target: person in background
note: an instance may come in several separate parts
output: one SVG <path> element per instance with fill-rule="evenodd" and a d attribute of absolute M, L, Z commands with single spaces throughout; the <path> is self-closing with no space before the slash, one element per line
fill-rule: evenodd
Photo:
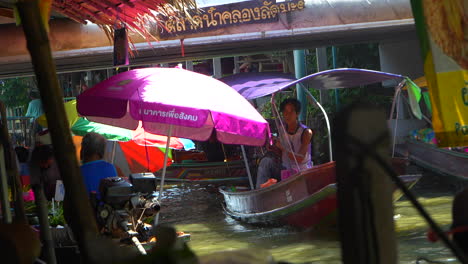
<path fill-rule="evenodd" d="M 29 150 L 26 148 L 22 146 L 16 146 L 15 149 L 16 157 L 17 155 L 18 164 L 20 179 L 22 187 L 23 197 L 24 201 L 28 202 L 30 201 L 34 201 L 34 194 L 32 190 L 30 185 L 31 183 L 31 179 L 28 161 L 29 161 Z"/>
<path fill-rule="evenodd" d="M 205 153 L 208 161 L 211 162 L 220 162 L 225 160 L 226 159 L 225 154 L 222 143 L 219 142 L 216 137 L 216 133 L 213 129 L 213 131 L 208 140 L 200 143 L 202 149 Z"/>
<path fill-rule="evenodd" d="M 25 116 L 34 118 L 33 119 L 33 120 L 37 119 L 40 116 L 44 114 L 44 113 L 41 100 L 40 101 L 40 96 L 38 91 L 37 90 L 33 90 L 30 92 L 30 96 L 31 100 L 28 105 L 27 111 L 25 115 Z"/>
<path fill-rule="evenodd" d="M 42 131 L 42 127 L 37 123 L 36 119 L 42 115 L 44 114 L 43 108 L 42 106 L 42 102 L 40 99 L 40 95 L 38 91 L 37 90 L 33 90 L 30 92 L 30 96 L 31 100 L 28 105 L 27 111 L 25 115 L 27 117 L 31 117 L 30 122 L 32 126 L 32 131 L 36 132 L 33 134 L 39 133 Z"/>
<path fill-rule="evenodd" d="M 39 145 L 34 147 L 31 157 L 30 164 L 31 181 L 31 185 L 42 186 L 43 191 L 46 199 L 50 201 L 55 195 L 56 182 L 61 179 L 60 173 L 56 162 L 54 156 L 53 150 L 51 145 Z M 35 170 L 31 169 L 32 164 L 34 164 L 36 168 Z"/>
<path fill-rule="evenodd" d="M 93 132 L 90 132 L 85 135 L 82 140 L 81 147 L 80 157 L 82 161 L 82 165 L 80 167 L 81 171 L 88 194 L 88 195 L 92 192 L 96 192 L 97 199 L 100 199 L 99 186 L 101 179 L 112 177 L 117 177 L 117 171 L 114 165 L 110 163 L 103 160 L 105 152 L 106 140 L 103 136 Z"/>
<path fill-rule="evenodd" d="M 298 172 L 312 167 L 312 155 L 311 151 L 312 147 L 311 142 L 313 134 L 312 130 L 298 121 L 298 117 L 301 109 L 301 104 L 297 99 L 291 98 L 287 98 L 280 104 L 280 112 L 282 113 L 284 120 L 284 129 L 286 133 L 280 133 L 280 137 L 282 140 L 275 139 L 274 145 L 278 150 L 274 149 L 274 153 L 281 153 L 281 165 L 278 165 L 279 162 L 273 158 L 263 159 L 260 161 L 257 173 L 257 181 L 256 186 L 259 187 L 271 178 L 275 179 L 279 182 L 281 175 L 281 170 L 286 170 L 290 172 Z M 284 131 L 281 127 L 279 130 Z"/>
<path fill-rule="evenodd" d="M 19 165 L 19 172 L 23 187 L 25 185 L 31 184 L 30 183 L 30 177 L 28 161 L 29 155 L 29 150 L 22 146 L 18 146 L 14 148 L 18 159 Z"/>

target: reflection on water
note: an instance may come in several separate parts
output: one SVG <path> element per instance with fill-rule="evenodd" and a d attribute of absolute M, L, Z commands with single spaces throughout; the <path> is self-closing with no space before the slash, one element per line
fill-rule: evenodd
<path fill-rule="evenodd" d="M 223 214 L 222 209 L 222 196 L 217 190 L 217 186 L 207 185 L 188 184 L 186 185 L 170 186 L 165 192 L 162 204 L 161 222 L 175 225 L 178 230 L 191 233 L 190 247 L 197 255 L 201 256 L 218 251 L 241 249 L 267 250 L 278 261 L 284 261 L 292 263 L 341 263 L 340 246 L 335 229 L 308 231 L 301 231 L 288 227 L 258 227 L 242 224 Z M 398 246 L 400 263 L 415 263 L 418 256 L 447 263 L 457 263 L 449 250 L 444 247 L 441 242 L 431 243 L 426 238 L 427 224 L 404 197 L 395 203 L 395 221 L 398 238 Z M 451 205 L 454 193 L 465 184 L 460 179 L 442 178 L 432 174 L 426 173 L 412 191 L 436 222 L 446 230 L 451 223 Z"/>

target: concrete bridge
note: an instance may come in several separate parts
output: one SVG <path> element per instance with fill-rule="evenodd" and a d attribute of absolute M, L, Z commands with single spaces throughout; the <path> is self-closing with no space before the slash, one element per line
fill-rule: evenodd
<path fill-rule="evenodd" d="M 166 36 L 159 35 L 161 41 L 149 43 L 140 36 L 131 35 L 137 51 L 136 57 L 129 59 L 132 65 L 151 64 L 219 57 L 224 57 L 281 50 L 306 49 L 335 45 L 370 42 L 391 43 L 402 40 L 410 40 L 412 47 L 417 47 L 417 38 L 409 0 L 302 0 L 303 6 L 293 11 L 278 14 L 278 21 L 229 26 L 215 29 L 210 31 Z M 113 48 L 103 31 L 93 24 L 83 25 L 67 19 L 54 18 L 50 22 L 51 27 L 50 38 L 58 73 L 101 69 L 113 67 L 112 62 Z M 33 72 L 21 27 L 17 27 L 11 18 L 3 17 L 0 11 L 0 31 L 3 47 L 0 51 L 0 78 L 31 75 Z M 201 5 L 210 6 L 221 1 L 205 0 Z M 184 57 L 182 58 L 181 38 L 183 40 Z M 155 26 L 152 32 L 158 36 L 158 30 Z M 5 6 L 6 1 L 0 1 L 0 6 Z M 223 0 L 229 3 L 237 1 Z M 264 5 L 272 2 L 263 2 Z"/>

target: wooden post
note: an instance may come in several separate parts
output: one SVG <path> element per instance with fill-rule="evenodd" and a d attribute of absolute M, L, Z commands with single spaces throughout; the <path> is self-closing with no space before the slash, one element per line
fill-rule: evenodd
<path fill-rule="evenodd" d="M 36 208 L 36 211 L 39 219 L 41 240 L 43 244 L 43 250 L 45 257 L 46 262 L 49 264 L 56 264 L 57 262 L 55 252 L 54 243 L 49 223 L 48 216 L 47 200 L 44 193 L 44 188 L 43 184 L 33 184 L 32 188 L 34 192 Z"/>
<path fill-rule="evenodd" d="M 329 69 L 327 60 L 327 56 L 326 47 L 319 47 L 321 48 L 316 48 L 316 58 L 317 70 L 318 72 L 327 70 Z M 323 105 L 328 103 L 329 99 L 329 90 L 321 90 L 319 91 L 320 95 L 320 103 Z"/>
<path fill-rule="evenodd" d="M 213 74 L 214 78 L 218 79 L 222 77 L 222 69 L 221 58 L 219 57 L 217 57 L 212 59 L 213 63 Z"/>
<path fill-rule="evenodd" d="M 397 263 L 396 237 L 394 230 L 392 193 L 394 189 L 394 185 L 386 170 L 377 164 L 375 157 L 377 156 L 384 160 L 390 167 L 390 155 L 389 150 L 390 142 L 385 113 L 374 108 L 366 107 L 361 104 L 356 104 L 340 112 L 335 120 L 334 129 L 335 147 L 335 153 L 337 168 L 338 201 L 339 215 L 338 220 L 341 242 L 343 263 L 352 263 L 371 264 L 375 263 L 388 264 Z"/>
<path fill-rule="evenodd" d="M 193 71 L 194 67 L 193 66 L 193 61 L 187 61 L 185 62 L 186 68 L 186 70 Z"/>
<path fill-rule="evenodd" d="M 64 212 L 73 220 L 70 225 L 78 242 L 80 250 L 85 260 L 90 259 L 90 249 L 86 245 L 85 239 L 97 235 L 97 228 L 95 220 L 85 188 L 79 168 L 74 145 L 72 139 L 69 126 L 65 112 L 63 101 L 63 93 L 59 86 L 56 73 L 55 64 L 52 58 L 48 36 L 41 19 L 37 0 L 19 0 L 17 4 L 18 10 L 27 42 L 27 47 L 30 53 L 35 72 L 37 79 L 43 105 L 46 115 L 53 145 L 55 157 L 66 189 L 66 195 L 65 199 L 68 205 Z"/>
<path fill-rule="evenodd" d="M 3 146 L 5 161 L 6 172 L 8 177 L 10 180 L 10 186 L 14 199 L 15 220 L 19 222 L 27 223 L 27 219 L 24 207 L 24 203 L 22 193 L 21 183 L 16 160 L 16 154 L 12 146 L 11 141 L 9 137 L 7 125 L 6 112 L 6 108 L 2 101 L 0 104 L 0 113 L 2 121 L 1 130 L 0 141 Z M 3 210 L 10 209 L 9 208 L 3 208 Z"/>
<path fill-rule="evenodd" d="M 234 67 L 233 74 L 241 73 L 240 72 L 239 57 L 240 56 L 234 56 Z"/>

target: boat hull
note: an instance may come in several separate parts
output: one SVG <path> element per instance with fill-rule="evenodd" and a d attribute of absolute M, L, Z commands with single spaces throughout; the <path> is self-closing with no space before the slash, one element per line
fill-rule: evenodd
<path fill-rule="evenodd" d="M 411 161 L 420 166 L 440 174 L 459 177 L 462 178 L 468 178 L 468 154 L 466 154 L 436 147 L 426 143 L 413 140 L 408 140 L 406 144 L 408 156 Z"/>
<path fill-rule="evenodd" d="M 320 223 L 335 211 L 337 207 L 336 188 L 336 184 L 331 184 L 312 196 L 287 206 L 275 209 L 270 211 L 257 213 L 247 213 L 235 212 L 225 208 L 225 212 L 230 216 L 235 219 L 246 223 L 258 225 L 288 225 L 302 228 L 306 228 L 320 224 Z"/>
<path fill-rule="evenodd" d="M 225 203 L 225 212 L 233 218 L 249 224 L 266 225 L 289 225 L 301 228 L 308 228 L 336 220 L 334 216 L 337 209 L 337 189 L 335 181 L 336 174 L 334 161 L 321 165 L 317 166 L 298 175 L 276 184 L 265 188 L 249 191 L 246 187 L 231 191 L 226 188 L 221 187 L 220 192 L 224 195 Z M 399 177 L 409 189 L 420 179 L 421 175 L 405 175 Z M 394 200 L 398 200 L 401 196 L 401 192 L 394 193 Z"/>
<path fill-rule="evenodd" d="M 246 168 L 244 162 L 239 160 L 240 161 L 218 162 L 205 162 L 183 163 L 174 163 L 166 169 L 165 181 L 170 182 L 188 182 L 192 181 L 203 182 L 213 182 L 248 181 Z M 162 170 L 161 170 L 154 173 L 157 179 L 160 179 L 162 175 Z M 255 172 L 254 168 L 251 167 L 251 173 Z"/>
<path fill-rule="evenodd" d="M 224 195 L 226 213 L 234 218 L 248 223 L 255 224 L 281 225 L 286 224 L 306 228 L 319 223 L 324 217 L 328 215 L 336 209 L 336 171 L 334 162 L 328 163 L 316 166 L 295 176 L 268 187 L 260 189 L 248 191 L 243 191 L 239 189 L 235 191 L 230 191 L 225 188 L 220 188 L 220 192 Z"/>

